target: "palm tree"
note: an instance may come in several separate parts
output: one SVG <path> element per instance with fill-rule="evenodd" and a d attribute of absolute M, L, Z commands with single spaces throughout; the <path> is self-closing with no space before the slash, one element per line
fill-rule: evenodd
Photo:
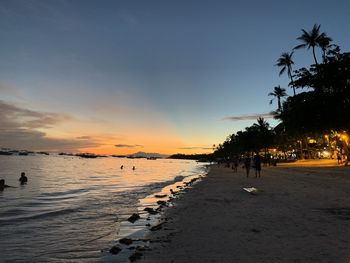
<path fill-rule="evenodd" d="M 280 87 L 280 85 L 279 85 L 275 87 L 274 86 L 274 91 L 269 93 L 268 95 L 271 96 L 275 96 L 273 97 L 277 98 L 278 104 L 278 111 L 282 110 L 281 109 L 281 99 L 282 97 L 286 97 L 287 96 L 286 91 L 285 89 Z M 272 104 L 273 100 L 272 98 L 270 101 L 270 104 Z"/>
<path fill-rule="evenodd" d="M 258 117 L 257 122 L 258 123 L 254 123 L 253 126 L 259 129 L 261 131 L 270 129 L 269 128 L 269 123 L 266 121 L 265 120 L 263 117 Z"/>
<path fill-rule="evenodd" d="M 322 55 L 323 61 L 325 64 L 326 60 L 326 53 L 327 49 L 328 49 L 333 46 L 330 43 L 332 42 L 332 38 L 328 37 L 326 34 L 325 32 L 323 36 L 319 38 L 318 43 L 319 46 L 322 50 Z"/>
<path fill-rule="evenodd" d="M 328 37 L 327 37 L 326 33 L 320 33 L 320 25 L 315 24 L 312 29 L 311 31 L 307 32 L 306 30 L 302 29 L 303 34 L 299 37 L 296 39 L 301 41 L 303 43 L 293 48 L 296 49 L 305 48 L 309 49 L 312 48 L 313 57 L 315 61 L 316 66 L 318 66 L 318 62 L 315 53 L 315 47 L 320 46 L 320 42 L 324 41 L 324 39 L 329 39 L 330 42 L 332 40 Z"/>
<path fill-rule="evenodd" d="M 279 73 L 280 77 L 287 69 L 288 77 L 290 78 L 293 90 L 293 94 L 295 97 L 295 90 L 292 73 L 292 66 L 294 63 L 294 61 L 292 59 L 293 52 L 289 53 L 287 52 L 283 52 L 280 57 L 280 58 L 277 59 L 277 63 L 276 66 L 281 67 L 281 69 Z"/>

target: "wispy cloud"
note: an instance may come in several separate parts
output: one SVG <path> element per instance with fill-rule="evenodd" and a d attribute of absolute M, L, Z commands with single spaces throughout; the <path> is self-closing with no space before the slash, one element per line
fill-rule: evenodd
<path fill-rule="evenodd" d="M 63 114 L 51 113 L 40 112 L 22 108 L 12 104 L 0 100 L 0 126 L 2 129 L 7 128 L 35 129 L 42 128 L 49 128 L 58 123 L 72 119 L 72 117 Z"/>
<path fill-rule="evenodd" d="M 48 137 L 46 133 L 38 130 L 39 129 L 44 129 L 53 128 L 54 126 L 66 121 L 74 119 L 71 117 L 66 115 L 55 113 L 49 113 L 26 109 L 10 103 L 0 100 L 0 147 L 13 148 L 17 149 L 38 150 L 61 151 L 76 151 L 80 148 L 95 147 L 99 146 L 100 144 L 86 137 L 84 140 L 78 139 L 68 139 L 52 138 Z"/>
<path fill-rule="evenodd" d="M 116 144 L 115 147 L 120 148 L 136 148 L 140 147 L 138 148 L 142 148 L 144 147 L 143 145 L 135 144 L 131 145 L 127 144 Z"/>
<path fill-rule="evenodd" d="M 76 139 L 83 140 L 89 140 L 93 138 L 90 136 L 78 136 L 80 137 L 76 137 Z"/>
<path fill-rule="evenodd" d="M 273 115 L 269 113 L 261 113 L 263 114 L 246 115 L 242 115 L 232 116 L 224 117 L 223 120 L 234 121 L 239 121 L 252 120 L 256 120 L 260 117 L 264 118 L 265 119 L 273 119 Z"/>

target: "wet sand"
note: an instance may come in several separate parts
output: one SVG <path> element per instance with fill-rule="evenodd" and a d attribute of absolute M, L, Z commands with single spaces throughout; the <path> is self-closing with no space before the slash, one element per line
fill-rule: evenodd
<path fill-rule="evenodd" d="M 350 167 L 338 167 L 335 161 L 305 161 L 291 164 L 286 164 L 275 167 L 263 167 L 262 178 L 256 178 L 252 169 L 250 178 L 246 178 L 243 169 L 239 169 L 237 173 L 228 168 L 212 166 L 208 176 L 196 184 L 184 194 L 174 201 L 174 206 L 165 211 L 163 217 L 164 223 L 161 230 L 150 232 L 150 251 L 142 251 L 142 259 L 138 262 L 161 263 L 174 262 L 178 263 L 187 262 L 336 262 L 346 263 L 350 261 Z M 243 191 L 243 187 L 255 187 L 260 190 L 256 195 Z"/>

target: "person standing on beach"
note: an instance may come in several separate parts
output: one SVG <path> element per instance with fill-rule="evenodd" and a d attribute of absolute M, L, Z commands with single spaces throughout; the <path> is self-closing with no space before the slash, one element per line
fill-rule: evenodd
<path fill-rule="evenodd" d="M 237 172 L 237 170 L 239 163 L 237 158 L 234 158 L 232 168 L 234 171 L 235 172 Z"/>
<path fill-rule="evenodd" d="M 340 164 L 342 163 L 342 158 L 340 153 L 338 151 L 337 155 L 337 159 L 339 165 Z"/>
<path fill-rule="evenodd" d="M 261 158 L 259 154 L 257 153 L 254 157 L 254 162 L 255 172 L 256 178 L 259 177 L 260 179 L 261 175 Z"/>
<path fill-rule="evenodd" d="M 246 176 L 248 179 L 250 170 L 251 162 L 251 157 L 250 159 L 249 155 L 247 155 L 244 161 L 244 166 L 246 170 Z"/>

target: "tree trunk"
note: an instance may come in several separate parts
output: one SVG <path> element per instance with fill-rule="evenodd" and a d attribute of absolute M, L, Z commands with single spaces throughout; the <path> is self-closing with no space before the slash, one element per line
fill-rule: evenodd
<path fill-rule="evenodd" d="M 278 101 L 278 110 L 281 110 L 281 104 L 280 97 L 277 97 Z"/>
<path fill-rule="evenodd" d="M 291 69 L 292 68 L 288 67 L 288 74 L 291 80 L 293 90 L 293 94 L 295 97 L 296 94 L 294 85 L 294 81 L 292 76 Z"/>
<path fill-rule="evenodd" d="M 300 159 L 303 160 L 304 159 L 303 150 L 303 143 L 301 138 L 300 143 L 300 152 L 301 150 Z"/>
<path fill-rule="evenodd" d="M 315 53 L 315 48 L 313 45 L 312 49 L 313 55 L 316 65 L 317 67 L 318 65 L 317 59 Z"/>

